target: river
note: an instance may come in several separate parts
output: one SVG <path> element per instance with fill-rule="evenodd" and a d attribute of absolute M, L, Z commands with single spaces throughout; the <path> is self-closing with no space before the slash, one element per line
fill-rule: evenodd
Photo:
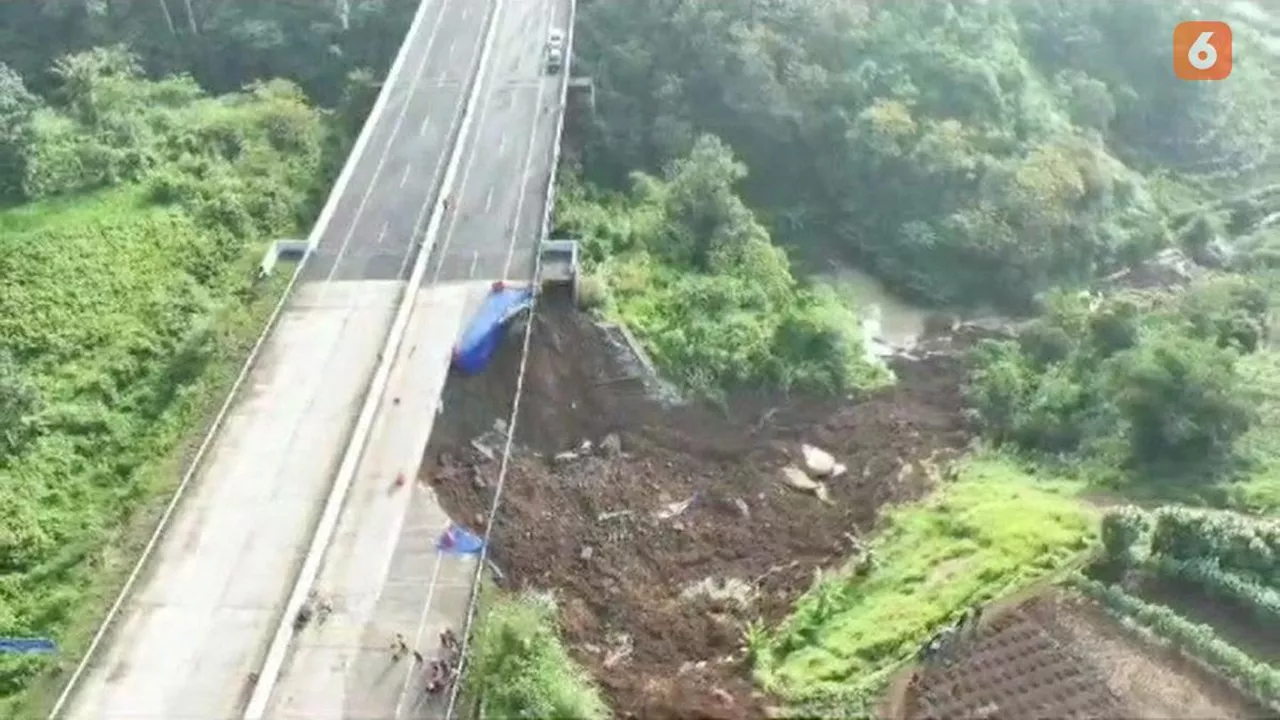
<path fill-rule="evenodd" d="M 862 333 L 868 356 L 879 358 L 892 354 L 897 350 L 910 348 L 924 332 L 927 318 L 936 311 L 929 308 L 913 304 L 896 295 L 875 277 L 855 267 L 838 264 L 820 278 L 833 286 L 854 304 L 862 320 Z"/>

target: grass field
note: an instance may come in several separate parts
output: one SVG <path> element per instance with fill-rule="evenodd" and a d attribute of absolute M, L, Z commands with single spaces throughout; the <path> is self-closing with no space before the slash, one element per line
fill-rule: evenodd
<path fill-rule="evenodd" d="M 1095 531 L 1095 513 L 1075 497 L 1080 488 L 1075 484 L 1033 480 L 1007 460 L 988 458 L 969 461 L 955 481 L 924 502 L 897 510 L 874 542 L 875 568 L 863 578 L 847 571 L 821 581 L 798 604 L 794 615 L 775 631 L 758 633 L 751 639 L 759 681 L 785 698 L 802 702 L 827 697 L 870 698 L 893 670 L 912 657 L 933 631 L 971 605 L 996 598 L 1047 577 L 1069 566 L 1089 545 Z"/>
<path fill-rule="evenodd" d="M 7 570 L 0 588 L 0 635 L 55 638 L 60 648 L 56 657 L 0 657 L 0 717 L 42 717 L 82 652 L 150 534 L 156 520 L 279 297 L 292 268 L 280 266 L 271 281 L 253 281 L 261 243 L 228 244 L 225 233 L 205 229 L 182 210 L 149 204 L 143 188 L 131 187 L 68 200 L 39 203 L 0 212 L 0 275 L 10 279 L 0 288 L 0 337 L 17 364 L 7 380 L 34 391 L 39 403 L 22 427 L 31 429 L 23 443 L 0 466 L 0 510 L 6 515 L 0 546 Z"/>

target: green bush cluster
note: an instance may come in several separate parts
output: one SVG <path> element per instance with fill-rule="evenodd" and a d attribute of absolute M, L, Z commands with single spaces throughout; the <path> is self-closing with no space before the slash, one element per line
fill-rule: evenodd
<path fill-rule="evenodd" d="M 556 606 L 550 597 L 526 592 L 520 596 L 488 598 L 474 630 L 464 696 L 471 706 L 464 716 L 483 718 L 554 718 L 566 720 L 604 720 L 612 715 L 588 675 L 572 660 L 558 635 Z"/>
<path fill-rule="evenodd" d="M 1145 602 L 1114 585 L 1106 584 L 1077 575 L 1072 578 L 1072 584 L 1088 595 L 1100 601 L 1110 613 L 1132 628 L 1146 632 L 1184 652 L 1194 656 L 1273 707 L 1280 707 L 1280 670 L 1265 663 L 1256 661 L 1235 646 L 1219 637 L 1211 627 L 1192 622 L 1166 607 Z"/>
<path fill-rule="evenodd" d="M 1226 570 L 1254 575 L 1268 585 L 1280 586 L 1280 522 L 1250 518 L 1234 514 L 1177 507 L 1168 507 L 1157 510 L 1151 540 L 1151 552 L 1179 560 L 1213 560 Z"/>
<path fill-rule="evenodd" d="M 1103 295 L 1056 293 L 1046 297 L 1044 314 L 1023 328 L 1016 340 L 985 341 L 972 353 L 973 372 L 966 392 L 987 435 L 994 441 L 1049 457 L 1100 459 L 1143 476 L 1219 477 L 1236 455 L 1236 441 L 1247 433 L 1257 414 L 1238 367 L 1239 355 L 1253 351 L 1261 344 L 1268 305 L 1266 292 L 1256 282 L 1236 277 L 1211 277 L 1195 283 L 1178 295 L 1162 292 L 1119 292 Z"/>
<path fill-rule="evenodd" d="M 592 276 L 593 303 L 616 315 L 631 328 L 663 370 L 694 391 L 714 396 L 731 389 L 768 387 L 839 392 L 873 385 L 886 379 L 882 371 L 866 360 L 858 315 L 829 288 L 802 284 L 794 277 L 786 252 L 773 244 L 769 234 L 735 192 L 735 185 L 747 172 L 720 140 L 709 136 L 701 138 L 689 156 L 672 163 L 661 179 L 637 173 L 629 195 L 609 195 L 571 183 L 559 195 L 556 216 L 559 230 L 585 238 L 585 263 Z"/>
<path fill-rule="evenodd" d="M 1101 523 L 1101 537 L 1103 545 L 1104 558 L 1109 564 L 1123 568 L 1131 567 L 1139 558 L 1139 543 L 1145 538 L 1150 526 L 1150 518 L 1142 510 L 1132 507 L 1125 507 L 1105 513 Z"/>
<path fill-rule="evenodd" d="M 1173 561 L 1208 561 L 1226 571 L 1251 576 L 1267 586 L 1280 586 L 1280 522 L 1227 512 L 1178 506 L 1164 506 L 1153 511 L 1128 506 L 1110 510 L 1103 518 L 1103 538 L 1108 557 L 1127 556 L 1141 558 L 1161 556 Z"/>

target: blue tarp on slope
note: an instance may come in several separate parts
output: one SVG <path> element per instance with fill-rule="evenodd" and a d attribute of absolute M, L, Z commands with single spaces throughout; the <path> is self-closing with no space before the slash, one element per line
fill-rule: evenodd
<path fill-rule="evenodd" d="M 458 554 L 479 554 L 483 547 L 482 539 L 456 524 L 451 524 L 447 530 L 438 538 L 437 549 L 441 552 L 446 552 Z"/>
<path fill-rule="evenodd" d="M 471 321 L 454 351 L 453 363 L 456 368 L 466 374 L 471 375 L 481 372 L 488 366 L 501 342 L 511 319 L 532 304 L 532 290 L 528 288 L 500 288 L 493 291 L 485 300 Z"/>

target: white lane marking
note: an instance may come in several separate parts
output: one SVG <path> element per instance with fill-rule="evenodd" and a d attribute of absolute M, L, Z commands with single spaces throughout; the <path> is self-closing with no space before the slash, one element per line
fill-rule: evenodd
<path fill-rule="evenodd" d="M 377 236 L 376 243 L 381 244 L 384 239 L 388 229 L 389 221 L 385 221 L 382 226 L 380 231 Z"/>
<path fill-rule="evenodd" d="M 504 153 L 506 145 L 506 135 L 505 130 L 500 137 L 500 140 L 498 150 L 498 155 L 501 157 Z"/>
<path fill-rule="evenodd" d="M 476 123 L 479 128 L 483 129 L 485 120 L 489 113 L 491 101 L 500 88 L 493 81 L 498 63 L 494 63 L 481 79 L 486 90 Z M 432 279 L 432 285 L 437 284 L 452 240 L 458 219 L 461 214 L 456 207 L 449 219 Z M 468 150 L 462 177 L 458 187 L 458 199 L 464 200 L 476 154 L 480 144 L 478 133 Z"/>
<path fill-rule="evenodd" d="M 464 4 L 461 17 L 465 20 L 468 16 L 470 11 L 470 4 Z"/>
<path fill-rule="evenodd" d="M 538 143 L 537 133 L 543 114 L 543 97 L 547 82 L 539 83 L 533 110 L 534 116 L 530 126 L 526 152 L 522 169 L 518 179 L 519 187 L 511 239 L 503 269 L 502 279 L 507 279 L 520 235 L 521 217 L 529 185 L 528 181 L 534 155 L 534 150 Z M 536 238 L 535 243 L 540 241 L 544 238 Z"/>
<path fill-rule="evenodd" d="M 494 187 L 491 185 L 488 190 L 486 196 L 484 211 L 489 212 L 492 206 L 494 191 Z"/>
<path fill-rule="evenodd" d="M 326 548 L 330 545 L 348 492 L 354 480 L 360 457 L 365 449 L 375 416 L 384 396 L 396 354 L 402 345 L 417 294 L 416 290 L 426 274 L 429 254 L 440 228 L 440 199 L 438 194 L 423 240 L 423 252 L 418 255 L 394 318 L 378 363 L 337 472 L 333 487 L 325 501 L 322 513 L 285 606 L 285 612 L 270 642 L 258 681 L 254 687 L 241 720 L 262 720 L 281 673 L 284 661 L 293 639 L 293 620 L 316 581 Z M 453 185 L 474 118 L 470 113 L 480 99 L 481 87 L 477 82 L 469 90 L 463 105 L 462 120 L 456 142 L 450 147 L 448 164 L 441 182 L 441 193 L 448 193 Z M 483 77 L 495 39 L 495 30 L 504 0 L 496 0 L 482 43 L 476 76 Z"/>
<path fill-rule="evenodd" d="M 429 111 L 424 117 L 419 129 L 419 137 L 424 137 L 430 124 L 430 120 L 431 116 Z"/>
<path fill-rule="evenodd" d="M 479 258 L 479 250 L 474 251 L 469 273 L 469 278 L 474 279 L 476 274 Z"/>
<path fill-rule="evenodd" d="M 336 275 L 368 201 L 377 185 L 377 180 L 383 169 L 391 149 L 396 145 L 395 141 L 406 116 L 411 99 L 425 70 L 435 40 L 442 24 L 441 20 L 448 3 L 442 3 L 440 12 L 428 36 L 425 51 L 407 91 L 399 113 L 393 126 L 390 137 L 380 156 L 377 164 L 354 215 L 350 226 L 340 246 L 332 267 L 325 281 L 330 283 Z"/>
<path fill-rule="evenodd" d="M 451 41 L 447 53 L 447 55 L 451 58 L 456 48 L 456 38 Z"/>
<path fill-rule="evenodd" d="M 409 178 L 412 167 L 411 164 L 407 164 L 401 178 L 399 185 L 400 188 L 403 188 L 406 184 Z"/>
<path fill-rule="evenodd" d="M 411 647 L 413 649 L 419 649 L 422 644 L 422 635 L 425 629 L 433 596 L 437 586 L 436 582 L 441 568 L 443 554 L 437 549 L 434 566 L 425 601 L 422 608 Z M 404 703 L 408 696 L 411 679 L 422 670 L 410 667 L 404 678 L 393 717 L 398 720 L 402 715 Z"/>
<path fill-rule="evenodd" d="M 412 235 L 408 244 L 396 277 L 402 278 L 417 245 L 416 239 L 429 210 L 438 200 L 437 195 L 429 195 L 423 204 L 415 221 Z M 455 127 L 461 119 L 465 103 L 458 103 L 455 107 L 454 113 L 450 121 L 448 133 L 444 137 L 446 141 L 452 135 Z M 481 41 L 474 44 L 470 67 L 475 67 L 478 60 L 483 53 L 484 45 L 482 36 Z M 432 171 L 432 179 L 439 177 L 440 169 L 446 155 L 452 154 L 441 152 Z M 477 84 L 481 83 L 484 79 L 478 77 Z M 478 72 L 483 68 L 476 68 Z"/>

